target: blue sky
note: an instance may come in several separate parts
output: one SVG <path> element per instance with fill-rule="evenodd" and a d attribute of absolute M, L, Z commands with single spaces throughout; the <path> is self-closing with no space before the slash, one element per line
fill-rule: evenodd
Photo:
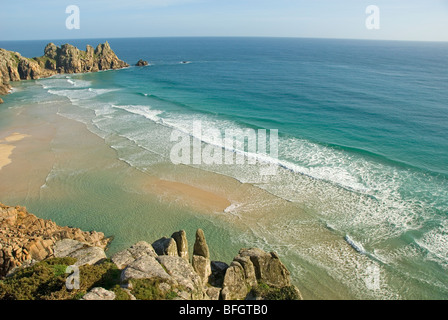
<path fill-rule="evenodd" d="M 340 38 L 406 40 L 448 41 L 448 0 L 261 0 L 86 0 L 20 0 L 10 1 L 2 0 L 0 15 L 0 40 L 16 40 L 92 38 L 136 37 L 182 36 L 258 36 Z M 368 15 L 364 12 L 369 4 L 380 7 L 380 30 L 368 30 L 364 24 Z M 68 30 L 65 25 L 65 21 L 68 16 L 64 11 L 68 5 L 77 5 L 80 10 L 80 30 Z"/>

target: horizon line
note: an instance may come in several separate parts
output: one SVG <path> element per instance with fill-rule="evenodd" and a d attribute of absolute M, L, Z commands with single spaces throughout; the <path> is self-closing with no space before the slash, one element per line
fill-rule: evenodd
<path fill-rule="evenodd" d="M 138 37 L 132 36 L 134 37 L 97 37 L 79 38 L 75 38 L 41 39 L 28 39 L 8 40 L 4 40 L 0 39 L 0 42 L 31 41 L 44 41 L 77 40 L 86 40 L 109 39 L 138 39 L 161 38 L 260 38 L 283 39 L 305 39 L 328 40 L 345 40 L 368 41 L 378 41 L 401 42 L 413 42 L 436 43 L 448 43 L 448 40 L 416 40 L 394 39 L 377 39 L 355 38 L 340 38 L 318 37 L 289 36 L 136 36 Z"/>

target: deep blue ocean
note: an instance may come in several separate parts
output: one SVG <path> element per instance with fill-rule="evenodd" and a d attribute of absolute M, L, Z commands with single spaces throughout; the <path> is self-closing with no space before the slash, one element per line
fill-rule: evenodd
<path fill-rule="evenodd" d="M 100 39 L 51 41 L 58 45 L 68 42 L 83 50 L 87 44 L 94 46 L 107 40 L 120 59 L 133 65 L 127 69 L 92 74 L 64 75 L 38 81 L 43 93 L 37 99 L 67 98 L 78 107 L 61 114 L 85 123 L 115 149 L 122 160 L 135 167 L 143 170 L 159 160 L 149 154 L 166 158 L 169 153 L 169 134 L 174 129 L 192 134 L 192 122 L 200 119 L 204 131 L 211 128 L 223 130 L 230 128 L 279 129 L 279 157 L 267 160 L 281 166 L 282 172 L 267 181 L 259 178 L 252 169 L 215 165 L 203 169 L 233 177 L 244 183 L 251 183 L 285 200 L 303 203 L 314 216 L 331 230 L 340 233 L 353 248 L 374 260 L 401 270 L 402 275 L 416 278 L 433 286 L 437 297 L 448 298 L 447 272 L 448 268 L 448 43 L 312 39 L 268 38 L 138 38 L 132 39 Z M 16 51 L 27 57 L 41 56 L 48 41 L 0 42 L 0 47 Z M 146 67 L 132 66 L 141 58 L 151 63 Z M 130 144 L 115 140 L 115 136 L 125 138 Z M 421 268 L 408 267 L 414 259 Z"/>

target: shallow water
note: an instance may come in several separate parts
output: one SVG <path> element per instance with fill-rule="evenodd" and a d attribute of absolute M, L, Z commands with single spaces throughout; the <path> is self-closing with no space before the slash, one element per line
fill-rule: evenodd
<path fill-rule="evenodd" d="M 60 223 L 104 232 L 115 237 L 110 253 L 143 239 L 151 241 L 180 229 L 186 229 L 192 242 L 196 227 L 203 227 L 216 259 L 230 261 L 240 247 L 253 246 L 278 251 L 306 298 L 426 298 L 447 299 L 448 242 L 447 121 L 445 109 L 448 103 L 446 74 L 447 46 L 440 44 L 282 39 L 117 39 L 109 41 L 119 57 L 129 62 L 148 56 L 152 66 L 91 74 L 61 76 L 18 84 L 15 91 L 1 108 L 1 129 L 25 130 L 31 124 L 50 121 L 57 130 L 44 154 L 54 154 L 52 166 L 46 171 L 49 159 L 35 163 L 41 184 L 36 192 L 37 182 L 16 192 L 2 190 L 2 202 L 26 204 L 32 212 Z M 194 135 L 192 124 L 199 119 L 205 132 L 201 138 L 203 148 L 212 140 L 207 128 L 279 129 L 279 157 L 266 160 L 279 165 L 275 176 L 260 176 L 260 165 L 206 165 L 176 166 L 170 163 L 169 154 L 173 144 L 168 137 L 176 130 Z M 232 204 L 223 212 L 204 211 L 188 204 L 184 199 L 147 189 L 153 177 L 184 183 L 226 197 Z M 19 161 L 3 170 L 20 174 Z M 31 52 L 37 48 L 37 42 L 24 48 Z M 184 60 L 193 61 L 187 65 L 178 64 Z"/>

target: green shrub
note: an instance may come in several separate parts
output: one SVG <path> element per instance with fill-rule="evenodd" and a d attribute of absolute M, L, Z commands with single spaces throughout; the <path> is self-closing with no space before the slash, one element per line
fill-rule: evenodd
<path fill-rule="evenodd" d="M 159 288 L 159 286 L 162 282 L 158 280 L 148 279 L 132 279 L 131 282 L 133 288 L 131 292 L 137 299 L 142 300 L 171 300 L 177 297 L 177 294 L 172 290 L 166 293 L 162 292 Z"/>
<path fill-rule="evenodd" d="M 300 297 L 296 290 L 294 286 L 291 286 L 279 288 L 272 287 L 267 284 L 263 282 L 259 282 L 257 286 L 252 289 L 251 294 L 252 296 L 260 298 L 264 300 L 300 300 Z"/>
<path fill-rule="evenodd" d="M 116 296 L 115 299 L 116 300 L 130 300 L 130 297 L 128 293 L 122 288 L 118 285 L 115 285 L 114 287 L 110 289 L 110 290 L 114 292 Z"/>
<path fill-rule="evenodd" d="M 76 262 L 76 259 L 70 258 L 66 258 L 62 259 L 52 259 L 34 265 L 34 266 L 22 269 L 18 271 L 12 276 L 7 278 L 0 283 L 0 299 L 5 300 L 33 300 L 44 299 L 55 291 L 59 290 L 63 287 L 65 287 L 65 268 L 70 265 Z M 60 274 L 63 269 L 64 273 Z"/>
<path fill-rule="evenodd" d="M 116 287 L 119 283 L 121 271 L 109 259 L 98 265 L 86 265 L 80 267 L 80 288 L 68 291 L 65 284 L 68 274 L 65 273 L 67 266 L 73 265 L 77 260 L 73 258 L 54 258 L 37 263 L 33 266 L 19 270 L 12 276 L 0 281 L 0 300 L 63 300 L 78 299 L 91 289 L 95 287 L 102 287 L 108 290 Z"/>

